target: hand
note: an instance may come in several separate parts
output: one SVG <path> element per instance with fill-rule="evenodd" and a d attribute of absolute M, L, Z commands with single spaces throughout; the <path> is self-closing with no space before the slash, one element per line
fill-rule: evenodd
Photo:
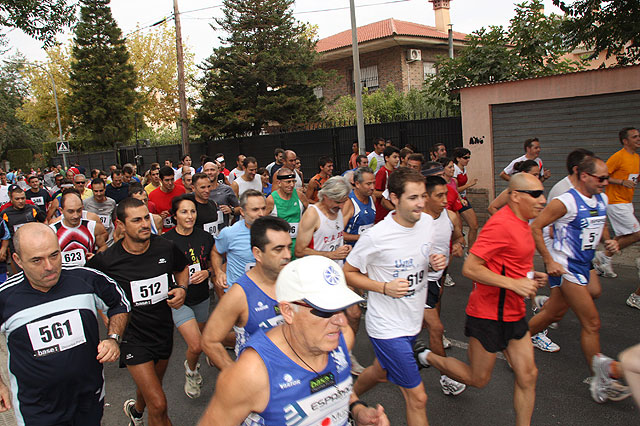
<path fill-rule="evenodd" d="M 566 270 L 558 263 L 554 261 L 552 261 L 547 264 L 546 265 L 546 271 L 548 275 L 553 276 L 561 276 L 566 273 Z"/>
<path fill-rule="evenodd" d="M 635 188 L 636 184 L 637 183 L 632 180 L 622 180 L 622 186 L 623 186 L 627 188 Z"/>
<path fill-rule="evenodd" d="M 167 293 L 173 297 L 171 299 L 167 298 L 167 303 L 171 308 L 176 309 L 180 308 L 184 303 L 186 295 L 186 290 L 181 287 L 175 287 Z"/>
<path fill-rule="evenodd" d="M 2 262 L 6 261 L 7 257 L 7 250 L 0 250 L 0 262 Z"/>
<path fill-rule="evenodd" d="M 473 186 L 477 184 L 478 182 L 478 178 L 474 178 L 473 180 L 472 178 L 471 185 L 469 186 Z"/>
<path fill-rule="evenodd" d="M 534 275 L 533 279 L 538 287 L 539 288 L 545 287 L 548 282 L 548 276 L 546 273 L 534 271 L 533 273 Z"/>
<path fill-rule="evenodd" d="M 219 205 L 220 210 L 225 214 L 229 214 L 232 213 L 230 206 L 226 205 Z"/>
<path fill-rule="evenodd" d="M 460 199 L 462 205 L 465 207 L 468 206 L 468 201 L 463 198 Z"/>
<path fill-rule="evenodd" d="M 544 169 L 543 176 L 543 177 L 545 180 L 549 178 L 551 175 L 550 170 L 548 169 Z"/>
<path fill-rule="evenodd" d="M 332 252 L 330 252 L 330 258 L 334 260 L 342 260 L 346 258 L 351 250 L 351 245 L 346 244 L 342 246 L 341 246 L 336 250 Z"/>
<path fill-rule="evenodd" d="M 617 253 L 619 250 L 619 244 L 617 240 L 610 239 L 604 241 L 604 246 L 607 252 L 613 254 Z"/>
<path fill-rule="evenodd" d="M 383 289 L 385 294 L 390 297 L 399 298 L 404 296 L 407 292 L 409 288 L 409 283 L 407 279 L 403 278 L 397 278 L 392 281 L 388 282 Z"/>
<path fill-rule="evenodd" d="M 161 215 L 162 219 L 164 219 L 169 216 L 170 216 L 170 212 L 166 210 L 160 213 L 160 217 Z"/>
<path fill-rule="evenodd" d="M 461 243 L 456 243 L 452 245 L 451 251 L 451 255 L 455 256 L 456 257 L 462 257 L 464 253 L 464 248 Z"/>
<path fill-rule="evenodd" d="M 209 276 L 209 274 L 208 270 L 201 270 L 203 271 L 198 271 L 193 274 L 189 279 L 189 283 L 192 284 L 199 284 L 206 280 Z"/>
<path fill-rule="evenodd" d="M 109 338 L 104 340 L 100 341 L 97 348 L 98 352 L 96 359 L 101 363 L 110 362 L 114 362 L 119 358 L 120 354 L 120 349 L 119 345 L 114 339 Z"/>
<path fill-rule="evenodd" d="M 431 254 L 429 260 L 430 265 L 433 270 L 436 271 L 442 270 L 446 268 L 448 264 L 447 257 L 443 254 Z"/>
<path fill-rule="evenodd" d="M 87 253 L 86 256 L 86 260 L 90 260 L 91 258 L 95 256 L 95 253 Z"/>
<path fill-rule="evenodd" d="M 0 382 L 0 412 L 4 412 L 12 408 L 11 401 L 11 394 L 9 389 L 4 383 Z"/>
<path fill-rule="evenodd" d="M 386 426 L 391 425 L 382 406 L 379 404 L 375 407 L 370 407 L 358 406 L 358 409 L 354 408 L 355 413 L 354 414 L 355 422 L 357 426 L 367 426 L 371 425 L 380 426 Z"/>
<path fill-rule="evenodd" d="M 524 277 L 517 279 L 512 279 L 512 284 L 510 289 L 522 297 L 526 297 L 533 298 L 537 292 L 538 286 L 535 280 Z"/>
<path fill-rule="evenodd" d="M 218 272 L 217 271 L 215 275 L 215 279 L 214 283 L 216 287 L 223 290 L 228 288 L 227 279 L 226 273 L 222 271 Z"/>

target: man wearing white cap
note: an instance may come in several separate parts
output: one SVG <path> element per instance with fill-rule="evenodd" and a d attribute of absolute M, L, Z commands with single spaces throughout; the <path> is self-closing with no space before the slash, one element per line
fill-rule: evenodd
<path fill-rule="evenodd" d="M 308 256 L 289 263 L 279 274 L 276 284 L 276 295 L 284 322 L 266 333 L 259 331 L 250 339 L 245 350 L 234 365 L 222 371 L 215 386 L 216 391 L 199 425 L 237 425 L 246 419 L 245 424 L 274 426 L 295 423 L 301 425 L 347 425 L 351 414 L 357 425 L 390 425 L 381 405 L 375 408 L 369 407 L 353 393 L 348 353 L 356 338 L 347 324 L 344 309 L 363 300 L 347 287 L 343 273 L 333 260 L 320 256 Z"/>

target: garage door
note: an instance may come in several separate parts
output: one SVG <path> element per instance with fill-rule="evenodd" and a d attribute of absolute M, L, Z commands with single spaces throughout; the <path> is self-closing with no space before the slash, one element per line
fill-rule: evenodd
<path fill-rule="evenodd" d="M 589 149 L 604 160 L 621 148 L 617 135 L 620 129 L 629 126 L 640 128 L 640 90 L 621 93 L 549 100 L 492 105 L 493 147 L 496 195 L 506 188 L 506 182 L 499 177 L 500 172 L 514 159 L 524 154 L 523 144 L 525 139 L 535 137 L 540 140 L 542 150 L 540 155 L 545 167 L 551 171 L 551 178 L 544 182 L 547 193 L 555 183 L 567 175 L 565 162 L 567 154 L 577 148 Z M 636 215 L 640 210 L 640 190 L 636 190 L 634 200 Z"/>

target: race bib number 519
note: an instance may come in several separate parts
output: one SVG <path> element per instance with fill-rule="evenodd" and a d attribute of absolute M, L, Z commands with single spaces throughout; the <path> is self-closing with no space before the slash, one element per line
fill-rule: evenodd
<path fill-rule="evenodd" d="M 66 313 L 57 315 L 46 319 L 27 324 L 27 329 L 35 357 L 40 357 L 55 353 L 64 351 L 80 345 L 86 342 L 86 340 L 79 310 L 75 310 Z"/>

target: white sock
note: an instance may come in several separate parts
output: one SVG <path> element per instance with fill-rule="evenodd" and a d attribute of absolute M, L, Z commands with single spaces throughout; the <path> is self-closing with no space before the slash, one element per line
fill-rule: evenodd
<path fill-rule="evenodd" d="M 430 366 L 429 362 L 427 360 L 427 354 L 431 352 L 429 349 L 425 349 L 424 351 L 418 354 L 418 358 L 420 362 L 423 366 Z"/>

